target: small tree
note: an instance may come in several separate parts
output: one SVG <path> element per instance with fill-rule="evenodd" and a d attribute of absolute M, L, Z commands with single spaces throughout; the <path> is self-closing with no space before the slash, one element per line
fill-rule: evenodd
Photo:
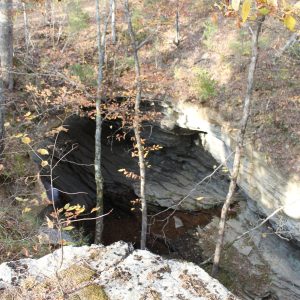
<path fill-rule="evenodd" d="M 0 165 L 2 160 L 2 155 L 4 148 L 4 137 L 5 133 L 4 129 L 5 115 L 5 105 L 4 100 L 3 87 L 2 78 L 0 78 Z"/>
<path fill-rule="evenodd" d="M 110 0 L 111 2 L 111 30 L 112 40 L 112 44 L 115 44 L 117 40 L 116 33 L 116 0 Z"/>
<path fill-rule="evenodd" d="M 129 8 L 128 0 L 125 0 L 125 11 L 127 19 L 128 25 L 128 31 L 131 39 L 131 43 L 135 64 L 135 71 L 136 79 L 135 77 L 136 85 L 136 94 L 134 114 L 133 125 L 136 142 L 138 153 L 139 166 L 140 174 L 140 192 L 142 215 L 141 243 L 141 250 L 146 248 L 147 221 L 147 205 L 145 195 L 146 166 L 144 156 L 144 150 L 140 133 L 141 128 L 140 115 L 140 108 L 142 88 L 140 66 L 138 52 L 137 44 L 131 21 L 131 16 Z"/>
<path fill-rule="evenodd" d="M 227 213 L 233 197 L 236 188 L 240 165 L 241 157 L 246 129 L 250 113 L 251 103 L 251 98 L 253 87 L 254 76 L 258 55 L 258 41 L 262 25 L 266 15 L 274 15 L 275 17 L 284 16 L 280 18 L 286 27 L 292 31 L 295 31 L 296 21 L 292 14 L 299 12 L 300 6 L 298 1 L 293 7 L 293 9 L 283 0 L 280 6 L 277 0 L 269 1 L 260 1 L 244 0 L 241 7 L 241 17 L 238 14 L 240 8 L 241 0 L 232 0 L 230 5 L 228 6 L 223 3 L 227 15 L 237 15 L 238 19 L 242 23 L 246 22 L 251 14 L 251 9 L 253 4 L 253 12 L 252 19 L 256 19 L 256 29 L 253 31 L 250 26 L 250 30 L 252 35 L 252 54 L 248 72 L 247 87 L 244 102 L 243 114 L 240 125 L 240 129 L 237 138 L 237 144 L 235 150 L 235 154 L 229 189 L 226 199 L 222 208 L 217 241 L 214 256 L 212 272 L 212 276 L 216 276 L 218 272 L 223 244 L 225 229 Z"/>
<path fill-rule="evenodd" d="M 109 17 L 107 14 L 104 20 L 104 27 L 101 35 L 101 24 L 100 11 L 99 0 L 95 1 L 96 6 L 97 36 L 98 58 L 98 75 L 97 84 L 96 107 L 96 121 L 95 144 L 95 165 L 94 163 L 95 171 L 96 193 L 96 205 L 98 206 L 96 223 L 95 232 L 95 238 L 94 240 L 96 244 L 101 243 L 102 239 L 103 227 L 103 218 L 101 217 L 103 214 L 103 177 L 101 169 L 101 157 L 102 149 L 101 145 L 102 127 L 102 114 L 101 103 L 103 84 L 103 72 L 105 56 L 106 40 L 106 31 Z M 103 10 L 105 15 L 107 13 L 104 6 Z"/>

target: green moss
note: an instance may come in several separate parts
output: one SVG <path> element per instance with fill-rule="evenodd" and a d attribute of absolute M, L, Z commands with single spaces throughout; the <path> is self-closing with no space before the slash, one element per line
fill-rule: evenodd
<path fill-rule="evenodd" d="M 66 285 L 77 285 L 83 282 L 85 282 L 91 280 L 92 278 L 96 273 L 95 271 L 86 266 L 82 265 L 73 265 L 67 269 L 62 271 L 59 273 L 59 277 L 61 277 L 63 281 Z"/>
<path fill-rule="evenodd" d="M 91 285 L 82 289 L 78 292 L 69 298 L 71 300 L 107 300 L 109 299 L 104 290 L 102 287 L 95 284 L 94 284 L 92 285 Z"/>
<path fill-rule="evenodd" d="M 33 299 L 40 299 L 44 298 L 43 295 L 51 293 L 51 297 L 58 299 L 62 297 L 62 291 L 60 287 L 64 288 L 63 289 L 64 293 L 68 294 L 68 299 L 73 300 L 110 300 L 102 287 L 92 282 L 96 274 L 96 272 L 87 266 L 82 264 L 80 265 L 73 265 L 58 273 L 56 277 L 50 278 L 41 283 L 36 282 L 35 278 L 31 277 L 27 278 L 23 283 L 21 289 L 22 287 L 21 295 L 26 297 L 26 299 L 30 297 Z M 80 289 L 80 286 L 84 286 L 84 287 Z"/>
<path fill-rule="evenodd" d="M 59 273 L 59 276 L 62 280 L 62 286 L 66 287 L 69 291 L 75 287 L 88 282 L 92 280 L 96 273 L 95 271 L 84 265 L 73 265 L 65 270 Z M 90 285 L 85 287 L 79 290 L 70 297 L 70 299 L 75 300 L 103 300 L 107 300 L 108 298 L 103 288 L 95 284 Z"/>

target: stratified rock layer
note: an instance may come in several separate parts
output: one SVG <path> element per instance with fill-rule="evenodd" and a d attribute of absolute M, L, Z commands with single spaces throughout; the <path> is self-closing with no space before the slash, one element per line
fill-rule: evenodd
<path fill-rule="evenodd" d="M 3 291 L 0 299 L 9 299 L 9 296 L 13 296 L 17 299 L 57 299 L 63 295 L 67 295 L 72 299 L 109 299 L 113 300 L 152 299 L 187 299 L 191 300 L 212 299 L 216 300 L 227 299 L 238 299 L 216 280 L 212 278 L 201 268 L 191 263 L 164 259 L 147 251 L 133 250 L 132 246 L 121 241 L 106 247 L 102 246 L 64 247 L 64 251 L 58 250 L 53 253 L 38 259 L 25 259 L 0 265 L 0 287 Z"/>
<path fill-rule="evenodd" d="M 224 254 L 221 263 L 221 269 L 233 280 L 232 284 L 233 290 L 238 291 L 238 295 L 243 299 L 280 299 L 298 300 L 300 297 L 300 250 L 287 241 L 280 238 L 270 227 L 264 224 L 254 230 L 255 225 L 260 224 L 259 216 L 255 215 L 247 206 L 246 203 L 240 203 L 240 211 L 235 218 L 229 219 L 226 224 L 224 243 L 229 244 L 235 242 Z M 213 253 L 215 242 L 218 232 L 219 218 L 215 217 L 212 222 L 202 229 L 198 228 L 196 235 L 204 257 L 210 257 Z M 235 240 L 246 232 L 250 232 L 236 241 Z"/>
<path fill-rule="evenodd" d="M 256 209 L 260 214 L 267 216 L 274 212 L 274 211 L 282 206 L 283 210 L 272 218 L 272 223 L 277 230 L 290 239 L 300 242 L 300 181 L 299 174 L 292 174 L 285 176 L 266 161 L 265 155 L 255 150 L 252 144 L 246 141 L 243 153 L 239 175 L 238 184 L 249 198 L 255 201 Z M 170 130 L 178 126 L 186 129 L 207 133 L 205 134 L 200 134 L 203 147 L 207 151 L 220 163 L 225 163 L 228 169 L 232 171 L 237 130 L 232 128 L 222 120 L 221 116 L 212 110 L 190 103 L 182 103 L 172 104 L 170 100 L 170 103 L 164 102 L 164 118 L 161 123 L 162 127 L 166 128 Z"/>
<path fill-rule="evenodd" d="M 164 130 L 154 125 L 145 126 L 143 133 L 148 145 L 160 145 L 162 149 L 155 151 L 151 151 L 147 158 L 148 167 L 147 171 L 146 198 L 149 204 L 157 205 L 163 207 L 170 207 L 176 205 L 181 209 L 188 210 L 195 210 L 211 208 L 221 204 L 225 199 L 228 188 L 227 174 L 220 172 L 214 172 L 217 162 L 201 145 L 198 140 L 198 133 L 191 131 L 176 132 Z M 61 132 L 56 142 L 54 161 L 58 163 L 53 172 L 54 186 L 63 191 L 67 201 L 84 205 L 89 210 L 95 205 L 94 156 L 95 147 L 94 143 L 95 127 L 95 121 L 75 116 L 68 119 L 65 124 L 66 132 Z M 129 201 L 139 197 L 139 179 L 124 176 L 125 171 L 129 174 L 139 174 L 137 159 L 132 157 L 133 143 L 129 139 L 119 142 L 112 136 L 118 128 L 117 124 L 104 124 L 102 147 L 102 162 L 105 190 L 110 197 L 116 199 L 116 204 L 120 206 L 129 205 Z M 128 192 L 135 194 L 135 198 L 128 199 Z M 48 146 L 55 143 L 51 139 L 45 142 Z M 43 167 L 42 172 L 48 170 Z M 209 176 L 212 172 L 215 176 Z M 207 180 L 203 181 L 206 176 Z"/>

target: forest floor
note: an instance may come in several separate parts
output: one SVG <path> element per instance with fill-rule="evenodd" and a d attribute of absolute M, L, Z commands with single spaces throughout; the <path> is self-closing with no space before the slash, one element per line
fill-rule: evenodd
<path fill-rule="evenodd" d="M 132 21 L 138 43 L 149 40 L 139 51 L 143 77 L 144 97 L 157 100 L 167 96 L 175 101 L 189 101 L 217 110 L 224 120 L 224 127 L 227 123 L 233 128 L 237 128 L 242 114 L 243 100 L 246 88 L 247 73 L 251 52 L 251 37 L 248 26 L 238 27 L 234 18 L 226 18 L 212 6 L 210 1 L 201 1 L 185 0 L 180 3 L 180 42 L 178 46 L 174 45 L 175 29 L 175 8 L 166 1 L 132 1 Z M 59 3 L 54 7 L 55 17 L 52 26 L 45 26 L 42 14 L 38 11 L 29 14 L 31 41 L 29 55 L 24 54 L 24 39 L 21 19 L 16 36 L 16 55 L 17 67 L 27 73 L 32 72 L 32 80 L 18 75 L 16 92 L 11 98 L 22 101 L 26 95 L 30 110 L 38 98 L 46 107 L 70 105 L 73 111 L 79 106 L 93 106 L 90 96 L 95 94 L 97 66 L 96 31 L 93 0 L 81 1 L 79 6 L 73 3 Z M 250 121 L 247 131 L 247 136 L 257 151 L 263 152 L 268 163 L 286 175 L 300 173 L 300 47 L 298 42 L 275 60 L 277 54 L 292 34 L 278 21 L 271 17 L 265 21 L 259 43 L 259 57 L 255 79 Z M 110 40 L 110 27 L 108 27 L 105 74 L 106 78 L 106 96 L 113 98 L 119 96 L 124 97 L 134 95 L 134 64 L 123 9 L 120 2 L 117 17 L 118 42 L 113 46 Z M 41 91 L 30 90 L 30 84 L 38 83 Z M 68 10 L 70 17 L 65 17 Z"/>

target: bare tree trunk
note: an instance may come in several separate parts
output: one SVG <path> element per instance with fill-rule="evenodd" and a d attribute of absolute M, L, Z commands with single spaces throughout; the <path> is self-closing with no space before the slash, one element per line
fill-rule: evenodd
<path fill-rule="evenodd" d="M 111 26 L 112 40 L 112 44 L 115 44 L 117 39 L 116 36 L 116 0 L 111 0 Z"/>
<path fill-rule="evenodd" d="M 3 84 L 4 88 L 8 88 L 9 90 L 13 90 L 13 77 L 11 72 L 13 64 L 13 24 L 12 20 L 13 6 L 13 0 L 0 0 L 0 56 L 2 72 L 2 76 Z"/>
<path fill-rule="evenodd" d="M 179 3 L 177 0 L 176 15 L 176 19 L 175 23 L 176 33 L 174 44 L 177 46 L 179 46 L 180 42 L 179 24 Z"/>
<path fill-rule="evenodd" d="M 4 98 L 3 87 L 2 78 L 0 78 L 0 164 L 2 161 L 2 156 L 4 148 L 4 142 L 5 130 L 4 126 L 5 120 L 5 107 Z"/>
<path fill-rule="evenodd" d="M 252 34 L 252 54 L 251 61 L 249 67 L 247 85 L 247 89 L 244 102 L 243 114 L 241 122 L 240 129 L 237 139 L 237 145 L 236 145 L 233 169 L 231 176 L 231 180 L 228 193 L 226 199 L 222 208 L 220 221 L 219 225 L 218 238 L 215 251 L 212 272 L 212 276 L 215 277 L 218 272 L 221 253 L 223 246 L 224 234 L 226 222 L 227 213 L 233 197 L 236 188 L 239 171 L 241 157 L 241 153 L 243 146 L 244 138 L 248 120 L 250 113 L 251 95 L 252 95 L 254 75 L 255 72 L 258 54 L 258 39 L 261 29 L 262 24 L 264 20 L 264 17 L 262 17 L 257 20 L 257 26 L 256 30 Z"/>
<path fill-rule="evenodd" d="M 51 25 L 50 25 L 52 28 L 52 47 L 55 48 L 55 27 L 56 23 L 55 16 L 55 5 L 53 0 L 51 2 Z"/>
<path fill-rule="evenodd" d="M 101 167 L 101 156 L 102 150 L 101 146 L 102 126 L 101 103 L 101 92 L 103 77 L 103 69 L 104 55 L 101 43 L 101 24 L 100 15 L 99 0 L 96 0 L 96 7 L 97 29 L 97 35 L 98 59 L 99 59 L 98 66 L 97 94 L 96 101 L 96 121 L 95 144 L 95 171 L 96 193 L 96 203 L 99 208 L 98 215 L 103 215 L 103 177 Z M 95 236 L 95 244 L 101 243 L 102 239 L 103 227 L 103 218 L 96 219 Z"/>
<path fill-rule="evenodd" d="M 147 220 L 147 205 L 145 195 L 145 187 L 146 169 L 144 157 L 144 149 L 142 143 L 140 132 L 140 126 L 141 128 L 140 119 L 140 113 L 141 93 L 142 91 L 140 65 L 139 61 L 138 52 L 135 35 L 132 27 L 131 18 L 128 2 L 128 0 L 125 0 L 125 11 L 127 19 L 128 25 L 128 30 L 131 40 L 135 64 L 136 82 L 136 88 L 135 111 L 133 125 L 137 146 L 138 152 L 139 165 L 140 173 L 140 194 L 141 200 L 142 218 L 141 241 L 141 250 L 146 248 Z"/>
<path fill-rule="evenodd" d="M 23 14 L 24 30 L 25 43 L 26 49 L 26 55 L 28 55 L 29 49 L 29 36 L 28 21 L 26 7 L 26 2 L 22 2 Z"/>
<path fill-rule="evenodd" d="M 106 33 L 109 17 L 110 16 L 106 16 L 102 35 L 101 34 L 101 22 L 100 13 L 99 0 L 95 0 L 96 8 L 97 30 L 97 36 L 98 58 L 98 74 L 97 85 L 96 108 L 96 121 L 95 144 L 95 171 L 96 193 L 96 202 L 98 207 L 95 231 L 95 238 L 94 240 L 95 244 L 101 243 L 102 239 L 103 228 L 104 228 L 102 215 L 104 211 L 103 209 L 104 205 L 103 200 L 103 177 L 101 167 L 101 163 L 102 149 L 101 145 L 102 127 L 102 114 L 101 103 L 103 84 L 103 71 L 105 58 L 106 40 Z M 105 12 L 105 7 L 103 9 Z M 111 13 L 111 6 L 110 11 Z"/>
<path fill-rule="evenodd" d="M 52 1 L 54 0 L 46 0 L 45 3 L 45 24 L 48 25 L 52 23 Z"/>

